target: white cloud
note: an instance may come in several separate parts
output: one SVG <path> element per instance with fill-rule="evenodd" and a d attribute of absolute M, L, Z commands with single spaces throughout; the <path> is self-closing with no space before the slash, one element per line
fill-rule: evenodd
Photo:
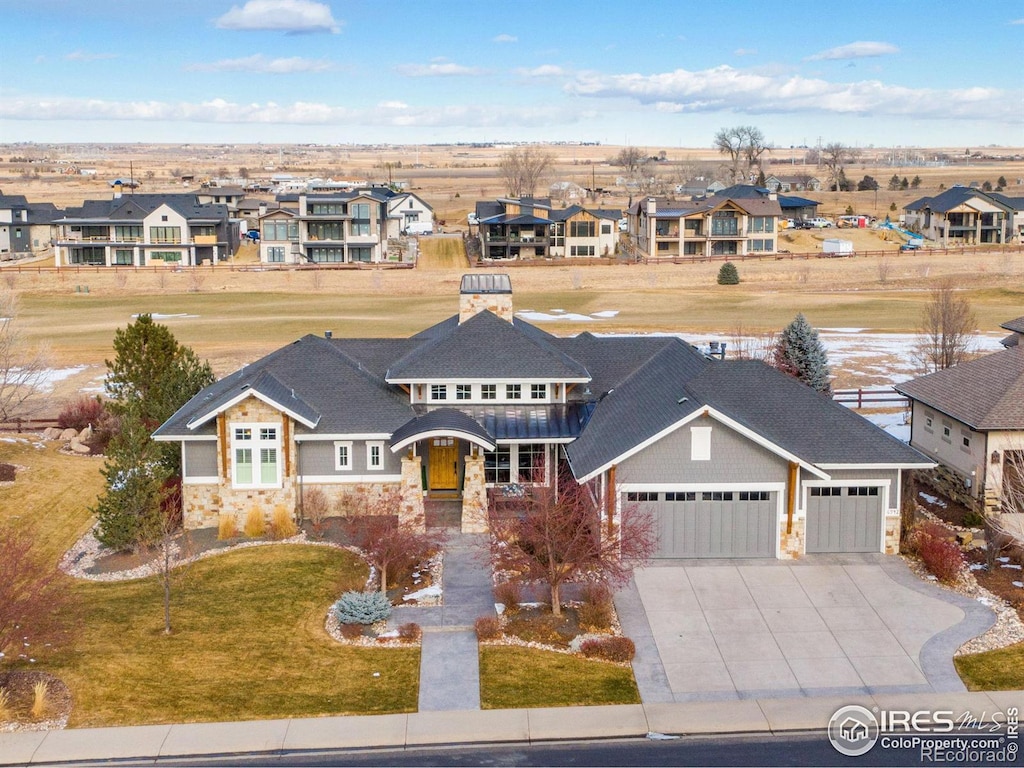
<path fill-rule="evenodd" d="M 296 102 L 289 104 L 266 102 L 237 103 L 218 98 L 202 102 L 120 101 L 61 97 L 19 96 L 0 99 L 0 119 L 40 121 L 137 121 L 170 123 L 357 126 L 437 128 L 462 127 L 495 129 L 506 127 L 526 128 L 577 123 L 588 118 L 586 113 L 571 105 L 533 107 L 462 104 L 413 106 L 397 101 L 384 101 L 373 107 L 361 109 L 311 102 Z"/>
<path fill-rule="evenodd" d="M 515 74 L 526 77 L 533 77 L 537 78 L 566 76 L 569 73 L 561 67 L 556 65 L 542 65 L 532 68 L 519 68 L 515 70 Z"/>
<path fill-rule="evenodd" d="M 86 62 L 104 60 L 108 60 L 118 58 L 118 54 L 110 53 L 92 53 L 79 50 L 64 55 L 64 59 L 69 61 Z"/>
<path fill-rule="evenodd" d="M 499 43 L 518 43 L 518 37 L 508 34 L 503 33 L 496 36 L 492 38 L 492 42 Z"/>
<path fill-rule="evenodd" d="M 734 51 L 734 55 L 742 57 L 742 56 L 755 55 L 758 53 L 757 49 L 751 48 L 739 48 Z"/>
<path fill-rule="evenodd" d="M 605 99 L 632 99 L 664 112 L 710 112 L 729 111 L 748 114 L 823 113 L 877 116 L 902 116 L 923 119 L 975 119 L 982 114 L 995 121 L 1013 122 L 1019 120 L 1020 93 L 995 88 L 977 87 L 945 90 L 896 86 L 875 80 L 841 83 L 784 74 L 768 74 L 722 65 L 711 69 L 695 72 L 682 69 L 649 75 L 633 74 L 608 75 L 590 72 L 578 74 L 564 89 L 570 94 Z"/>
<path fill-rule="evenodd" d="M 485 70 L 479 68 L 460 65 L 453 62 L 443 61 L 434 61 L 428 64 L 406 64 L 394 66 L 394 70 L 400 74 L 411 77 L 471 76 L 484 74 Z"/>
<path fill-rule="evenodd" d="M 227 59 L 214 62 L 189 64 L 184 68 L 188 71 L 219 72 L 251 72 L 273 74 L 286 74 L 304 72 L 319 72 L 333 69 L 333 64 L 326 60 L 319 60 L 296 57 L 269 59 L 261 54 L 256 54 L 251 56 L 234 59 Z"/>
<path fill-rule="evenodd" d="M 1016 19 L 1009 22 L 1012 25 L 1024 25 L 1024 18 L 1019 18 L 1021 19 Z"/>
<path fill-rule="evenodd" d="M 341 23 L 335 20 L 329 5 L 311 0 L 248 0 L 243 7 L 234 6 L 226 13 L 216 20 L 216 26 L 221 29 L 244 30 L 272 30 L 290 33 L 311 33 L 328 32 L 336 34 L 340 31 Z"/>
<path fill-rule="evenodd" d="M 899 53 L 900 49 L 896 46 L 888 43 L 865 41 L 859 41 L 825 50 L 808 57 L 806 61 L 833 60 L 842 60 L 860 58 L 875 57 Z"/>

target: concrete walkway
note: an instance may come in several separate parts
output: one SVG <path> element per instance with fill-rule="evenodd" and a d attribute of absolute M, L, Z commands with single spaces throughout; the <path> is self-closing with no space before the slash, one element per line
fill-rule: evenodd
<path fill-rule="evenodd" d="M 480 688 L 478 647 L 473 625 L 478 616 L 495 615 L 487 536 L 451 532 L 445 545 L 442 582 L 442 606 L 408 606 L 395 609 L 388 623 L 394 627 L 409 622 L 418 623 L 424 631 L 421 652 L 419 707 L 420 712 L 480 709 Z"/>

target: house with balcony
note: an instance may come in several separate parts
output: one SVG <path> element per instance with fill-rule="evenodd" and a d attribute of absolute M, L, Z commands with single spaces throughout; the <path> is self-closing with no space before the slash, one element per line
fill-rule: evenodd
<path fill-rule="evenodd" d="M 734 197 L 724 192 L 707 198 L 687 203 L 670 202 L 653 197 L 638 200 L 628 212 L 628 232 L 639 250 L 651 257 L 683 257 L 706 258 L 776 253 L 779 220 L 782 212 L 776 195 L 745 197 Z"/>
<path fill-rule="evenodd" d="M 962 186 L 954 186 L 935 196 L 919 198 L 904 207 L 904 224 L 907 229 L 917 232 L 944 247 L 963 245 L 1000 244 L 1008 242 L 1014 234 L 1015 216 L 1019 215 L 1011 204 L 980 190 Z"/>
<path fill-rule="evenodd" d="M 231 519 L 241 529 L 248 516 L 284 510 L 298 516 L 307 493 L 318 488 L 342 514 L 365 514 L 367 501 L 388 490 L 399 495 L 397 516 L 411 525 L 426 526 L 426 508 L 438 500 L 460 506 L 463 532 L 487 532 L 489 499 L 527 493 L 569 473 L 591 493 L 593 530 L 613 532 L 622 515 L 641 507 L 655 519 L 659 558 L 796 558 L 811 552 L 898 552 L 903 470 L 934 467 L 934 463 L 849 409 L 757 360 L 716 360 L 672 336 L 555 336 L 515 316 L 509 275 L 473 273 L 462 276 L 458 313 L 407 338 L 338 338 L 309 334 L 247 365 L 200 391 L 153 434 L 155 440 L 178 444 L 181 448 L 183 521 L 186 528 L 215 528 Z"/>
<path fill-rule="evenodd" d="M 126 195 L 116 194 L 111 200 L 86 200 L 82 206 L 67 209 L 64 216 L 55 221 L 55 263 L 57 267 L 80 265 L 107 266 L 153 266 L 157 265 L 190 266 L 218 262 L 231 256 L 239 239 L 237 222 L 231 220 L 225 204 L 202 204 L 194 193 Z"/>
<path fill-rule="evenodd" d="M 493 260 L 512 259 L 610 256 L 616 253 L 618 240 L 617 222 L 621 215 L 619 210 L 591 208 L 574 205 L 564 208 L 552 206 L 550 198 L 522 197 L 478 202 L 476 208 L 483 258 Z"/>

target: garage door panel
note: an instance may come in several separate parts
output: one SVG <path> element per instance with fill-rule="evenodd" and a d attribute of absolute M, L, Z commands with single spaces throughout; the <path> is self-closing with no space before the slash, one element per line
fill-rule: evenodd
<path fill-rule="evenodd" d="M 874 495 L 854 495 L 855 489 L 840 487 L 838 495 L 809 495 L 807 504 L 806 551 L 810 553 L 874 552 L 880 550 L 883 516 L 881 489 L 874 489 Z"/>
<path fill-rule="evenodd" d="M 699 495 L 697 501 L 653 501 L 641 503 L 641 507 L 653 515 L 659 535 L 655 558 L 726 558 L 775 557 L 775 520 L 776 512 L 775 493 L 770 493 L 768 501 L 703 500 Z"/>

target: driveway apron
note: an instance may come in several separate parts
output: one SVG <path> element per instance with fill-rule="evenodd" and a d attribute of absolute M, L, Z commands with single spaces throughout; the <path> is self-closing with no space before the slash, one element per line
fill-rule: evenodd
<path fill-rule="evenodd" d="M 795 563 L 772 561 L 705 562 L 660 564 L 635 571 L 634 583 L 615 598 L 624 630 L 638 643 L 634 669 L 644 702 L 720 700 L 771 697 L 963 691 L 964 687 L 953 669 L 952 654 L 961 643 L 985 631 L 993 621 L 992 613 L 981 604 L 919 581 L 900 559 L 882 555 L 844 556 L 808 556 Z"/>

